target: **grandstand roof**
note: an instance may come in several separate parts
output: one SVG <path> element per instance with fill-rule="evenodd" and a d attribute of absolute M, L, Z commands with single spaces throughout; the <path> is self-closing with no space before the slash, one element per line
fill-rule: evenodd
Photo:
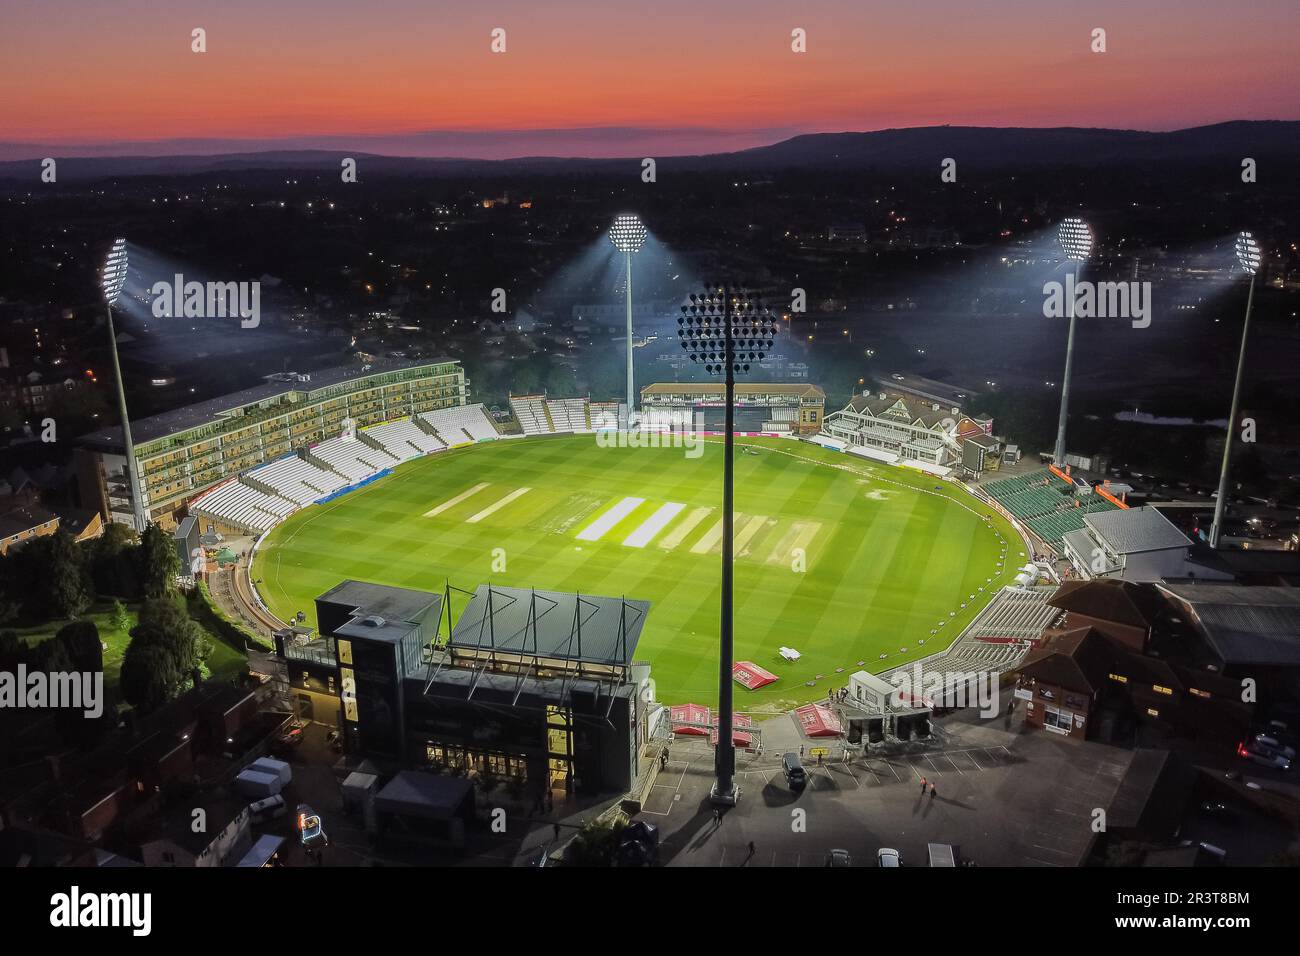
<path fill-rule="evenodd" d="M 878 393 L 865 394 L 856 396 L 849 402 L 849 408 L 859 414 L 868 414 L 873 417 L 880 418 L 886 410 L 898 406 L 906 413 L 908 424 L 919 421 L 927 428 L 932 428 L 953 417 L 952 406 L 940 404 L 940 409 L 933 409 L 934 402 L 925 402 L 915 397 L 886 393 L 884 398 L 880 398 Z"/>
<path fill-rule="evenodd" d="M 460 614 L 447 645 L 454 651 L 491 651 L 553 659 L 623 666 L 630 665 L 651 603 L 647 601 L 497 586 L 481 585 Z M 533 595 L 538 598 L 533 619 Z M 491 614 L 487 613 L 491 594 Z"/>
<path fill-rule="evenodd" d="M 1084 522 L 1118 554 L 1127 554 L 1190 547 L 1191 541 L 1154 507 L 1145 506 L 1140 508 L 1120 509 L 1083 515 Z"/>
<path fill-rule="evenodd" d="M 359 380 L 397 371 L 460 361 L 452 358 L 436 358 L 425 360 L 372 360 L 364 372 L 361 365 L 340 366 L 304 373 L 310 380 L 302 381 L 267 376 L 263 384 L 182 407 L 131 422 L 132 438 L 137 445 L 225 419 L 236 409 L 290 393 L 308 393 L 337 385 L 350 380 Z M 120 451 L 122 447 L 121 426 L 112 426 L 82 437 L 79 442 L 84 446 L 101 450 Z"/>
<path fill-rule="evenodd" d="M 1047 646 L 1033 651 L 1017 671 L 1020 675 L 1030 677 L 1045 683 L 1091 696 L 1098 688 L 1093 658 L 1104 638 L 1092 628 L 1079 628 L 1056 635 Z"/>
<path fill-rule="evenodd" d="M 1230 584 L 1177 584 L 1156 585 L 1181 605 L 1224 663 L 1293 666 L 1300 665 L 1300 589 L 1288 587 L 1253 587 Z"/>
<path fill-rule="evenodd" d="M 736 383 L 735 390 L 737 397 L 752 394 L 773 394 L 804 398 L 825 398 L 825 393 L 819 386 L 812 384 L 779 383 L 775 384 L 753 383 Z M 656 383 L 641 388 L 641 396 L 672 395 L 711 396 L 724 394 L 725 387 L 723 383 Z"/>
<path fill-rule="evenodd" d="M 1119 580 L 1072 580 L 1062 583 L 1056 592 L 1047 602 L 1050 606 L 1110 622 L 1148 629 L 1153 626 L 1159 614 L 1160 602 L 1154 591 L 1147 586 Z"/>

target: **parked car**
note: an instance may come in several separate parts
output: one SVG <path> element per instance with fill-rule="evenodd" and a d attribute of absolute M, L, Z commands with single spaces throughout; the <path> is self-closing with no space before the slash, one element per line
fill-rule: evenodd
<path fill-rule="evenodd" d="M 1289 761 L 1294 759 L 1296 755 L 1295 749 L 1282 743 L 1278 738 L 1262 734 L 1256 734 L 1253 739 L 1256 747 L 1283 757 Z"/>
<path fill-rule="evenodd" d="M 849 851 L 842 849 L 831 849 L 827 855 L 825 865 L 827 867 L 852 867 L 852 860 Z"/>
<path fill-rule="evenodd" d="M 807 785 L 807 775 L 798 753 L 788 752 L 782 756 L 782 768 L 789 786 L 795 790 L 802 790 Z"/>
<path fill-rule="evenodd" d="M 287 803 L 282 795 L 277 794 L 251 803 L 248 808 L 251 822 L 255 824 L 262 824 L 269 820 L 284 816 L 287 812 Z"/>
<path fill-rule="evenodd" d="M 877 852 L 877 867 L 901 867 L 901 857 L 898 849 L 888 848 L 880 848 Z"/>
<path fill-rule="evenodd" d="M 1261 766 L 1273 769 L 1286 770 L 1290 768 L 1290 760 L 1280 754 L 1260 748 L 1251 741 L 1239 744 L 1237 752 L 1239 756 Z"/>

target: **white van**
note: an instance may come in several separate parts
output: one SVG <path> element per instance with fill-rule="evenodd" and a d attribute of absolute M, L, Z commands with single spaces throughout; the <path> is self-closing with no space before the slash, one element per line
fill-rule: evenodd
<path fill-rule="evenodd" d="M 284 816 L 287 812 L 287 805 L 283 796 L 277 794 L 257 801 L 248 805 L 251 823 L 259 824 Z"/>

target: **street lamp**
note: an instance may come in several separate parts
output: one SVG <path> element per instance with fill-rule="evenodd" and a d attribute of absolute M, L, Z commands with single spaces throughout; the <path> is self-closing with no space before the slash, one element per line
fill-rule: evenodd
<path fill-rule="evenodd" d="M 1065 441 L 1076 326 L 1075 290 L 1071 287 L 1066 295 L 1069 300 L 1069 325 L 1057 436 L 1053 458 L 1058 467 L 1064 464 L 1066 452 Z M 1062 221 L 1058 229 L 1058 239 L 1067 259 L 1077 263 L 1074 274 L 1074 282 L 1076 285 L 1084 263 L 1090 256 L 1093 246 L 1093 237 L 1090 228 L 1082 219 L 1071 217 Z"/>
<path fill-rule="evenodd" d="M 619 252 L 624 254 L 626 270 L 625 278 L 626 316 L 626 382 L 628 417 L 629 427 L 632 422 L 634 402 L 633 346 L 632 342 L 633 330 L 632 318 L 631 267 L 632 255 L 640 249 L 647 236 L 646 228 L 636 215 L 624 214 L 616 217 L 609 232 L 610 241 Z"/>
<path fill-rule="evenodd" d="M 1227 425 L 1218 492 L 1210 534 L 1210 544 L 1214 549 L 1219 546 L 1227 497 L 1229 492 L 1229 475 L 1233 433 L 1236 426 L 1244 367 L 1248 332 L 1253 302 L 1255 280 L 1262 258 L 1260 248 L 1250 232 L 1244 231 L 1238 234 L 1235 244 L 1235 253 L 1239 265 L 1250 277 L 1249 289 L 1230 411 Z"/>
<path fill-rule="evenodd" d="M 723 375 L 725 383 L 725 412 L 721 606 L 719 676 L 719 731 L 715 759 L 715 781 L 710 797 L 715 804 L 734 805 L 740 795 L 734 783 L 735 753 L 733 734 L 733 614 L 733 432 L 735 375 L 747 373 L 771 351 L 777 322 L 761 300 L 740 287 L 714 284 L 701 294 L 691 294 L 678 319 L 680 343 L 693 362 L 701 364 L 708 375 Z"/>
<path fill-rule="evenodd" d="M 115 239 L 106 259 L 102 274 L 102 291 L 105 303 L 110 346 L 110 352 L 116 384 L 118 408 L 122 431 L 127 474 L 131 495 L 132 523 L 138 533 L 143 533 L 146 524 L 130 426 L 112 316 L 112 308 L 120 296 L 128 274 L 128 255 L 125 239 L 120 237 Z"/>

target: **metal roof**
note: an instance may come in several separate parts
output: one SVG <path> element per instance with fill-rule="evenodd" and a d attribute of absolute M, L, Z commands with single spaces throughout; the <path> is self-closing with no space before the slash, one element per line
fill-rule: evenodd
<path fill-rule="evenodd" d="M 621 666 L 630 665 L 650 606 L 648 601 L 496 586 L 480 585 L 458 618 L 448 643 L 452 650 L 502 653 Z"/>
<path fill-rule="evenodd" d="M 1191 541 L 1154 507 L 1145 506 L 1140 508 L 1120 509 L 1083 515 L 1084 522 L 1117 554 L 1127 554 L 1190 547 Z"/>
<path fill-rule="evenodd" d="M 1156 585 L 1180 603 L 1224 663 L 1289 666 L 1300 665 L 1300 589 L 1285 587 L 1256 587 L 1231 584 L 1189 584 L 1178 583 Z"/>

